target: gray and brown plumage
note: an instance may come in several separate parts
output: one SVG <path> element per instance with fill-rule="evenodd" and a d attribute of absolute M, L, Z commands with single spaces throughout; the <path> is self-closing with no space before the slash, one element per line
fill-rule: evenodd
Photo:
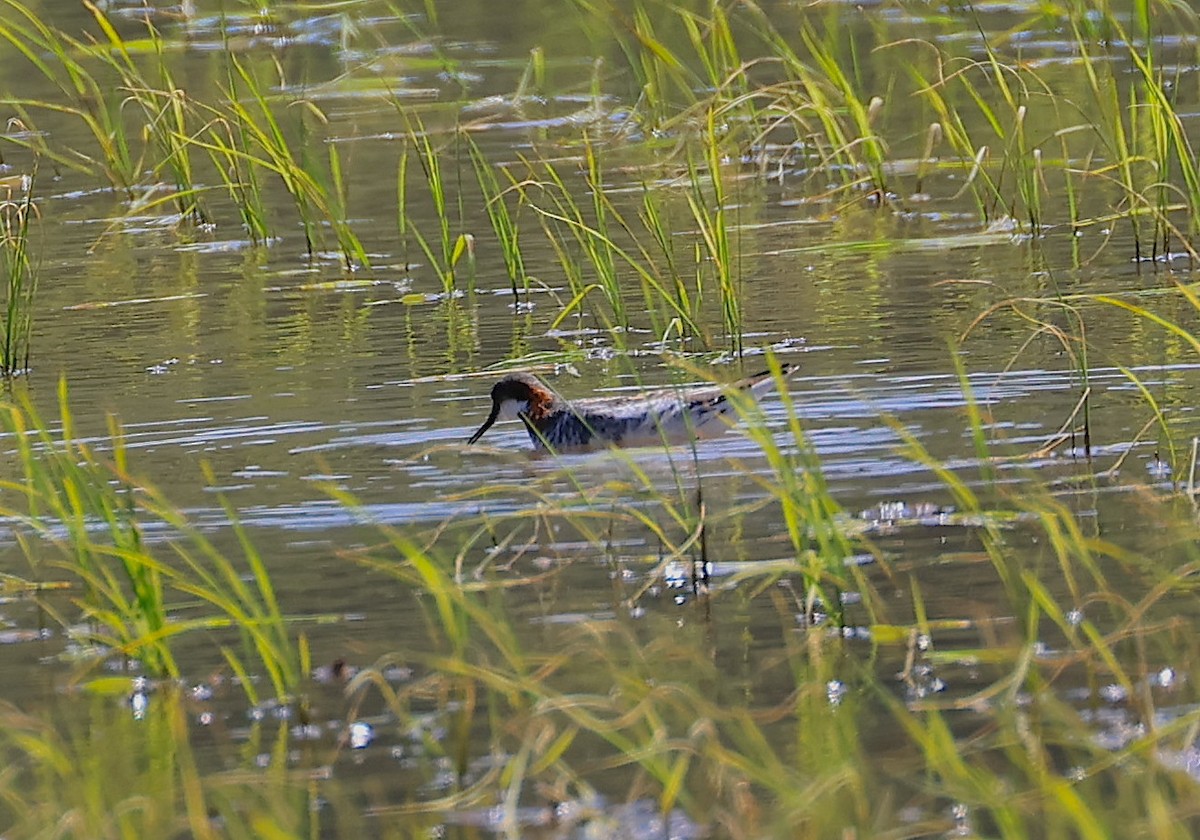
<path fill-rule="evenodd" d="M 548 448 L 558 451 L 614 445 L 629 446 L 680 443 L 721 433 L 727 427 L 716 421 L 734 410 L 729 393 L 740 391 L 756 396 L 772 388 L 777 382 L 768 370 L 729 384 L 655 390 L 634 395 L 594 397 L 568 401 L 560 397 L 532 374 L 521 372 L 507 374 L 493 386 L 491 393 L 492 407 L 488 417 L 467 442 L 474 445 L 497 420 L 519 419 L 524 423 L 535 448 Z M 780 372 L 784 378 L 796 369 L 786 364 Z"/>

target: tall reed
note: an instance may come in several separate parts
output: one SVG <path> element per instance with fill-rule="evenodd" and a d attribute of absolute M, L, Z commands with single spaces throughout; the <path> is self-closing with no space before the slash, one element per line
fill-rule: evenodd
<path fill-rule="evenodd" d="M 742 294 L 734 244 L 730 239 L 730 228 L 721 157 L 714 119 L 710 112 L 705 137 L 705 164 L 707 177 L 703 177 L 695 164 L 689 161 L 689 180 L 691 189 L 688 195 L 688 203 L 700 232 L 700 240 L 705 258 L 704 263 L 711 268 L 720 300 L 722 319 L 726 338 L 731 353 L 737 357 L 743 351 L 742 334 L 741 300 Z M 706 196 L 705 185 L 712 191 Z"/>
<path fill-rule="evenodd" d="M 39 271 L 30 256 L 29 239 L 32 221 L 37 213 L 33 198 L 35 176 L 22 176 L 20 185 L 23 195 L 15 198 L 11 193 L 0 202 L 0 270 L 4 277 L 4 313 L 0 325 L 0 374 L 9 377 L 29 370 L 33 318 Z"/>
<path fill-rule="evenodd" d="M 190 129 L 189 124 L 193 108 L 186 92 L 176 85 L 165 52 L 164 39 L 152 22 L 147 19 L 146 30 L 155 60 L 158 79 L 149 80 L 131 55 L 125 41 L 102 10 L 89 0 L 85 0 L 84 5 L 92 15 L 105 39 L 102 45 L 108 48 L 95 51 L 101 63 L 120 81 L 121 87 L 141 109 L 144 132 L 156 152 L 154 172 L 165 170 L 170 173 L 173 189 L 172 197 L 181 221 L 203 225 L 210 221 L 200 201 L 191 154 Z"/>
<path fill-rule="evenodd" d="M 474 251 L 474 237 L 464 232 L 454 237 L 451 230 L 450 197 L 442 170 L 441 153 L 423 124 L 419 122 L 409 126 L 406 143 L 400 157 L 397 175 L 397 220 L 401 240 L 406 242 L 411 235 L 427 260 L 427 266 L 435 273 L 444 294 L 452 294 L 456 290 L 458 266 L 466 257 L 473 281 Z M 409 190 L 410 148 L 415 154 L 432 207 L 438 234 L 432 240 L 423 233 L 410 216 Z M 506 260 L 513 258 L 514 231 L 502 227 L 496 231 L 501 238 Z M 504 219 L 493 218 L 493 224 L 504 224 Z M 504 212 L 494 207 L 489 209 L 489 214 Z M 393 103 L 399 111 L 399 103 Z"/>
<path fill-rule="evenodd" d="M 325 124 L 327 119 L 317 104 L 305 99 L 291 102 L 288 112 L 294 118 L 289 132 L 278 118 L 273 97 L 269 96 L 258 76 L 240 58 L 230 55 L 230 100 L 221 113 L 221 123 L 230 127 L 225 135 L 194 141 L 238 171 L 234 161 L 244 161 L 249 167 L 276 174 L 292 201 L 303 231 L 306 251 L 310 257 L 318 256 L 322 247 L 321 225 L 326 222 L 334 232 L 341 258 L 347 270 L 370 265 L 368 255 L 348 220 L 345 182 L 341 175 L 339 154 L 332 144 L 326 156 L 313 156 L 309 149 L 315 141 L 310 123 Z M 236 181 L 235 195 L 244 196 L 243 218 L 253 232 L 265 228 L 256 179 L 251 176 Z M 275 72 L 282 79 L 282 68 L 276 63 Z"/>
<path fill-rule="evenodd" d="M 519 289 L 529 296 L 529 282 L 522 253 L 519 226 L 516 217 L 507 204 L 510 195 L 516 194 L 511 183 L 506 187 L 502 187 L 493 167 L 469 134 L 466 139 L 477 181 L 481 191 L 484 207 L 499 245 L 511 286 L 515 305 L 519 300 Z M 511 177 L 506 170 L 505 175 L 511 181 Z"/>

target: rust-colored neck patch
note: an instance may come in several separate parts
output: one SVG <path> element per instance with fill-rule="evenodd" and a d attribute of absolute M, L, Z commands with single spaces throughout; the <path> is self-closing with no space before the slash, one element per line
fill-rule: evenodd
<path fill-rule="evenodd" d="M 544 388 L 534 386 L 530 386 L 528 393 L 529 406 L 527 415 L 532 422 L 537 423 L 546 418 L 550 411 L 555 399 L 553 394 Z"/>
<path fill-rule="evenodd" d="M 492 393 L 493 405 L 498 406 L 506 400 L 514 400 L 528 403 L 528 408 L 524 413 L 531 422 L 538 422 L 550 414 L 556 402 L 556 396 L 535 377 L 526 373 L 518 372 L 507 375 L 494 386 Z"/>

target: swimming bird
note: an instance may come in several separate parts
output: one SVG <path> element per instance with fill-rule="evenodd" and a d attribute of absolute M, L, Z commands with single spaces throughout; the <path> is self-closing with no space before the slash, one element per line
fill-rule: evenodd
<path fill-rule="evenodd" d="M 756 396 L 768 390 L 777 382 L 768 370 L 730 384 L 658 390 L 627 396 L 595 397 L 568 401 L 560 397 L 536 377 L 523 371 L 507 374 L 494 385 L 491 392 L 492 408 L 487 418 L 467 442 L 474 445 L 497 420 L 519 419 L 523 422 L 536 449 L 566 450 L 592 448 L 609 444 L 632 446 L 685 442 L 724 431 L 725 425 L 714 421 L 733 410 L 730 392 L 742 391 Z M 785 377 L 795 370 L 795 366 L 784 365 L 781 373 Z"/>

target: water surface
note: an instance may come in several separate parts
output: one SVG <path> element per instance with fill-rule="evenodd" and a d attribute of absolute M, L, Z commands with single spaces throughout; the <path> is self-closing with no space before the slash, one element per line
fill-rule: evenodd
<path fill-rule="evenodd" d="M 913 439 L 976 491 L 990 492 L 971 438 L 958 353 L 996 455 L 1026 456 L 997 463 L 999 487 L 1050 493 L 1087 531 L 1147 555 L 1180 551 L 1155 541 L 1158 497 L 1168 491 L 1169 447 L 1127 370 L 1141 379 L 1180 441 L 1192 433 L 1197 362 L 1168 335 L 1099 305 L 1088 312 L 1090 335 L 1104 335 L 1088 359 L 1092 457 L 1078 440 L 1040 451 L 1066 424 L 1086 384 L 1059 340 L 1001 309 L 979 324 L 979 315 L 1006 299 L 1164 287 L 1191 277 L 1186 260 L 1137 260 L 1130 227 L 1117 223 L 1070 229 L 1062 193 L 1047 195 L 1049 226 L 1038 237 L 981 214 L 962 186 L 968 167 L 937 169 L 919 194 L 898 163 L 898 193 L 886 207 L 841 191 L 818 194 L 808 162 L 780 155 L 768 178 L 754 149 L 722 163 L 747 354 L 734 357 L 711 304 L 703 315 L 708 340 L 662 342 L 648 314 L 636 309 L 629 330 L 614 331 L 595 308 L 556 324 L 570 285 L 531 212 L 521 215 L 526 266 L 536 281 L 519 306 L 479 198 L 467 189 L 453 229 L 476 237 L 475 275 L 448 295 L 422 253 L 397 227 L 396 177 L 407 120 L 419 116 L 440 145 L 451 184 L 474 183 L 470 158 L 451 130 L 464 125 L 493 164 L 553 159 L 585 203 L 583 133 L 604 156 L 606 192 L 634 219 L 645 188 L 662 196 L 682 264 L 695 271 L 682 165 L 635 118 L 636 95 L 609 26 L 573 6 L 461 4 L 434 25 L 421 13 L 362 2 L 340 9 L 226 17 L 209 8 L 180 19 L 158 12 L 178 82 L 200 91 L 222 85 L 224 48 L 259 67 L 279 60 L 292 92 L 303 91 L 329 118 L 305 143 L 315 155 L 337 146 L 348 174 L 349 217 L 372 262 L 349 272 L 333 251 L 311 260 L 287 197 L 272 192 L 273 241 L 253 247 L 227 201 L 212 191 L 212 227 L 182 227 L 166 205 L 139 213 L 132 198 L 88 175 L 42 163 L 38 173 L 40 279 L 31 372 L 16 384 L 51 419 L 59 376 L 67 379 L 78 436 L 108 452 L 107 416 L 119 417 L 133 467 L 224 548 L 236 546 L 225 499 L 262 554 L 287 615 L 332 619 L 306 629 L 315 665 L 368 666 L 432 632 L 412 588 L 357 561 L 387 525 L 453 559 L 464 581 L 530 578 L 493 600 L 525 650 L 547 656 L 601 642 L 633 678 L 708 692 L 719 705 L 773 707 L 793 691 L 794 647 L 806 623 L 797 574 L 746 574 L 746 565 L 795 560 L 778 505 L 763 491 L 772 469 L 746 423 L 765 425 L 782 451 L 799 451 L 779 395 L 764 397 L 759 417 L 690 448 L 533 458 L 520 424 L 498 425 L 476 449 L 462 445 L 486 415 L 493 369 L 534 368 L 567 397 L 735 377 L 766 367 L 765 350 L 800 368 L 786 387 L 849 533 L 871 535 L 863 573 L 894 611 L 875 620 L 911 625 L 916 580 L 928 619 L 963 622 L 934 636 L 944 650 L 1002 647 L 1019 617 L 982 550 L 978 520 L 962 517 L 948 485 L 902 447 Z M 289 767 L 329 766 L 358 813 L 387 822 L 395 807 L 472 782 L 495 762 L 482 721 L 466 779 L 430 757 L 454 714 L 429 697 L 414 701 L 414 720 L 399 720 L 377 696 L 346 699 L 336 678 L 313 689 L 315 730 L 296 730 Z M 927 17 L 895 6 L 769 4 L 772 18 L 838 28 L 860 49 L 862 87 L 887 97 L 894 53 L 877 45 L 917 37 L 977 59 L 984 57 L 978 24 L 1006 55 L 1042 68 L 1047 82 L 1083 90 L 1074 46 L 1020 3 Z M 914 668 L 904 645 L 879 644 L 850 592 L 842 663 L 812 683 L 834 703 L 867 672 L 903 702 L 968 700 L 1012 663 L 930 659 Z M 25 708 L 65 705 L 67 719 L 87 714 L 59 692 L 76 672 L 64 633 L 26 600 L 13 600 L 3 615 L 14 634 L 0 650 L 7 700 Z M 191 725 L 215 732 L 200 761 L 215 768 L 239 766 L 229 742 L 266 757 L 262 719 L 291 729 L 295 710 L 255 707 L 227 684 L 189 709 Z M 1054 687 L 1065 704 L 1095 713 L 1095 731 L 1111 738 L 1134 716 L 1097 676 L 1068 663 Z M 697 596 L 690 566 L 662 563 L 669 550 L 648 523 L 682 543 L 689 528 L 672 511 L 695 510 L 698 490 L 708 515 L 705 555 L 713 564 L 712 593 Z M 932 112 L 889 97 L 882 118 L 898 161 L 917 156 Z M 862 741 L 897 769 L 914 761 L 877 715 L 879 698 L 856 699 Z M 1054 570 L 1051 551 L 1019 517 L 1002 525 L 1031 568 Z M 952 801 L 930 803 L 892 779 L 914 822 L 955 825 Z M 555 500 L 585 511 L 640 511 L 589 529 L 540 509 Z M 217 650 L 196 641 L 183 680 L 201 686 L 225 666 Z M 630 769 L 601 766 L 591 781 L 608 803 L 630 794 Z M 514 97 L 533 47 L 545 49 L 546 80 L 536 96 Z M 1055 599 L 1103 615 L 1072 582 L 1047 570 L 1041 582 Z M 364 751 L 333 750 L 350 718 L 370 720 L 376 737 Z M 408 223 L 432 232 L 436 215 L 411 172 Z M 1185 671 L 1190 647 L 1140 652 L 1153 671 Z M 95 25 L 77 6 L 48 3 L 45 16 L 68 32 Z M 444 818 L 449 829 L 496 828 L 472 806 Z M 86 145 L 75 123 L 45 118 L 55 143 Z M 646 828 L 642 791 L 611 819 Z M 128 33 L 140 32 L 141 5 L 109 9 Z M 7 538 L 3 572 L 27 575 L 25 555 Z M 567 680 L 579 692 L 606 692 L 582 665 Z M 27 70 L 10 50 L 0 60 L 10 90 Z M 1047 304 L 1024 309 L 1067 329 L 1071 319 Z M 712 830 L 676 812 L 672 837 Z M 666 39 L 682 39 L 670 11 L 653 6 Z M 388 673 L 394 687 L 411 683 L 412 667 L 398 659 Z M 23 96 L 52 100 L 61 94 L 34 77 Z M 5 164 L 17 172 L 31 165 L 28 151 L 14 147 Z M 1186 62 L 1178 70 L 1180 101 L 1194 97 Z M 1184 63 L 1196 47 L 1188 40 L 1162 47 Z M 1044 643 L 1051 659 L 1063 637 L 1050 627 Z M 964 710 L 952 725 L 966 731 L 979 722 Z"/>

